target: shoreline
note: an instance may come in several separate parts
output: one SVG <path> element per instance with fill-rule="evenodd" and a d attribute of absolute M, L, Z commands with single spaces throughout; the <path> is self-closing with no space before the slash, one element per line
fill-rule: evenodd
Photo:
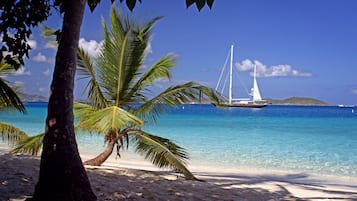
<path fill-rule="evenodd" d="M 218 165 L 212 162 L 204 160 L 200 161 L 196 160 L 189 160 L 187 166 L 189 170 L 195 174 L 217 174 L 221 175 L 230 174 L 238 174 L 255 175 L 259 174 L 272 175 L 294 175 L 298 174 L 307 175 L 310 177 L 315 179 L 333 181 L 341 183 L 356 184 L 357 186 L 357 176 L 336 174 L 331 174 L 327 173 L 288 169 L 281 169 L 273 167 L 267 167 L 248 166 L 230 167 L 226 164 L 222 164 Z M 111 166 L 123 168 L 136 169 L 150 171 L 171 171 L 168 169 L 162 168 L 158 168 L 149 161 L 142 156 L 138 154 L 126 150 L 125 152 L 121 152 L 121 157 L 117 158 L 114 153 L 105 161 L 104 166 Z M 89 153 L 85 151 L 87 149 L 79 149 L 80 155 L 83 161 L 88 160 L 100 153 L 100 151 L 93 154 L 93 152 Z"/>
<path fill-rule="evenodd" d="M 329 103 L 321 104 L 317 104 L 299 103 L 270 103 L 267 105 L 276 106 L 309 106 L 326 107 L 324 106 L 331 107 L 342 107 L 343 108 L 348 107 L 346 108 L 356 107 L 356 105 L 352 104 L 333 104 Z M 188 103 L 182 105 L 212 105 L 212 103 L 208 102 L 191 102 L 193 103 Z M 49 102 L 47 101 L 26 101 L 25 104 L 35 104 L 37 103 L 42 104 L 46 104 Z M 78 102 L 82 102 L 82 100 L 75 100 Z M 282 101 L 280 100 L 274 100 L 277 101 Z"/>
<path fill-rule="evenodd" d="M 349 176 L 345 176 L 326 174 L 305 172 L 293 170 L 282 170 L 271 168 L 244 167 L 234 168 L 220 167 L 210 166 L 213 165 L 208 163 L 203 165 L 195 164 L 188 164 L 187 166 L 190 171 L 196 176 L 200 179 L 205 179 L 200 176 L 208 177 L 212 176 L 216 176 L 225 177 L 231 175 L 241 175 L 251 177 L 262 177 L 266 176 L 271 177 L 282 177 L 289 176 L 287 179 L 294 178 L 298 175 L 312 180 L 321 181 L 325 181 L 329 183 L 341 184 L 350 185 L 355 185 L 357 189 L 357 177 Z M 147 171 L 162 172 L 171 172 L 171 169 L 159 168 L 153 165 L 149 161 L 137 156 L 133 159 L 128 159 L 128 157 L 116 159 L 112 154 L 102 166 L 105 167 L 121 168 L 141 170 Z M 90 159 L 93 155 L 80 154 L 83 161 Z"/>
<path fill-rule="evenodd" d="M 185 180 L 173 172 L 166 169 L 159 169 L 155 167 L 148 161 L 142 161 L 121 159 L 115 160 L 115 156 L 111 156 L 109 160 L 99 167 L 85 166 L 93 188 L 99 200 L 123 200 L 127 199 L 140 200 L 166 200 L 170 199 L 177 200 L 235 200 L 239 199 L 246 200 L 297 200 L 301 199 L 314 200 L 357 200 L 357 178 L 345 178 L 286 171 L 272 170 L 260 170 L 241 168 L 223 169 L 215 169 L 215 167 L 204 167 L 192 165 L 189 168 L 197 178 L 205 180 L 206 182 L 189 181 Z M 20 200 L 32 194 L 37 179 L 39 167 L 39 157 L 35 157 L 24 155 L 17 155 L 7 154 L 9 147 L 5 147 L 4 144 L 0 144 L 0 200 L 5 199 L 1 196 L 9 196 L 4 200 L 18 199 Z M 81 154 L 82 160 L 88 159 L 91 155 Z M 15 180 L 21 184 L 16 184 Z"/>

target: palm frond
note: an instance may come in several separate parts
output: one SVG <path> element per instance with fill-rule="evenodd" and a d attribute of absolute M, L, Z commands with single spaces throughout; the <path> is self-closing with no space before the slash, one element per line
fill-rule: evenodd
<path fill-rule="evenodd" d="M 110 17 L 112 30 L 111 29 L 111 34 L 108 35 L 111 35 L 113 38 L 113 40 L 118 42 L 119 43 L 123 43 L 125 36 L 130 28 L 131 26 L 128 24 L 129 22 L 128 18 L 123 15 L 124 14 L 119 13 L 114 5 L 113 4 Z"/>
<path fill-rule="evenodd" d="M 61 31 L 60 30 L 56 30 L 48 26 L 42 25 L 40 27 L 42 31 L 41 35 L 47 39 L 47 43 L 51 46 L 53 47 L 57 47 L 59 42 L 60 36 Z"/>
<path fill-rule="evenodd" d="M 100 75 L 103 86 L 107 91 L 110 97 L 115 101 L 115 105 L 119 107 L 119 100 L 122 100 L 125 92 L 130 86 L 130 80 L 133 74 L 135 74 L 137 67 L 135 66 L 128 67 L 129 61 L 131 59 L 132 47 L 132 29 L 133 25 L 129 18 L 120 13 L 119 14 L 113 5 L 111 16 L 111 30 L 105 39 L 104 43 L 105 45 L 103 49 L 103 57 L 101 57 L 98 63 L 100 67 Z M 136 54 L 137 58 L 140 58 L 140 56 Z"/>
<path fill-rule="evenodd" d="M 5 61 L 1 60 L 0 63 L 0 74 L 3 78 L 4 77 L 8 75 L 10 75 L 10 74 L 15 72 L 14 67 L 9 64 L 5 63 Z"/>
<path fill-rule="evenodd" d="M 156 17 L 147 23 L 143 26 L 133 26 L 132 31 L 131 52 L 128 56 L 128 65 L 129 69 L 126 70 L 127 74 L 126 73 L 124 83 L 129 83 L 122 96 L 121 101 L 125 100 L 129 104 L 140 102 L 145 100 L 144 96 L 141 91 L 141 90 L 147 86 L 147 83 L 142 82 L 146 79 L 149 83 L 150 77 L 150 73 L 140 77 L 144 73 L 140 71 L 144 66 L 143 64 L 146 56 L 149 43 L 151 35 L 151 30 L 157 21 L 163 17 Z M 171 68 L 174 64 L 174 56 L 171 54 L 161 59 L 156 63 L 156 67 L 160 67 L 157 71 L 151 72 L 151 76 L 155 74 L 158 78 L 159 77 L 157 73 L 161 70 L 162 75 L 162 66 L 166 66 L 166 68 Z M 163 77 L 170 77 L 169 69 L 167 70 Z M 155 69 L 154 67 L 150 69 Z"/>
<path fill-rule="evenodd" d="M 137 36 L 139 40 L 146 40 L 143 38 L 146 38 L 150 36 L 151 35 L 150 32 L 158 20 L 162 19 L 164 17 L 160 16 L 158 17 L 156 17 L 150 21 L 143 27 L 137 32 Z"/>
<path fill-rule="evenodd" d="M 130 53 L 130 46 L 129 33 L 125 31 L 121 24 L 113 24 L 116 23 L 120 23 L 120 19 L 117 19 L 117 16 L 113 17 L 112 15 L 112 32 L 111 33 L 104 24 L 105 37 L 101 54 L 97 59 L 98 73 L 98 81 L 100 82 L 100 86 L 106 91 L 108 98 L 114 101 L 117 106 L 123 92 L 129 83 L 124 81 L 126 74 L 134 70 L 126 67 L 127 61 L 129 57 Z M 113 30 L 120 30 L 115 33 Z"/>
<path fill-rule="evenodd" d="M 153 164 L 161 168 L 164 167 L 168 167 L 179 171 L 184 174 L 185 178 L 188 179 L 194 180 L 196 179 L 192 173 L 187 169 L 184 162 L 188 159 L 188 155 L 185 150 L 168 139 L 157 136 L 152 135 L 143 131 L 137 131 L 134 136 L 135 149 L 139 153 L 144 155 L 146 159 L 150 160 Z"/>
<path fill-rule="evenodd" d="M 217 93 L 213 90 L 209 88 L 196 83 L 192 81 L 193 82 L 188 82 L 180 85 L 172 86 L 168 88 L 153 98 L 147 101 L 139 107 L 132 112 L 140 118 L 147 120 L 149 118 L 154 121 L 155 121 L 160 113 L 164 111 L 166 106 L 175 107 L 182 104 L 194 102 L 209 101 L 214 102 L 219 98 Z"/>
<path fill-rule="evenodd" d="M 147 70 L 140 78 L 133 87 L 128 95 L 129 96 L 138 96 L 142 90 L 149 86 L 150 86 L 156 81 L 163 79 L 171 79 L 171 71 L 175 64 L 175 60 L 176 56 L 172 54 L 168 54 L 160 59 Z"/>
<path fill-rule="evenodd" d="M 23 113 L 26 113 L 26 109 L 21 100 L 14 90 L 10 87 L 6 80 L 5 80 L 1 77 L 0 78 L 0 110 L 7 110 L 11 109 L 19 111 Z M 8 64 L 7 64 L 2 61 L 0 61 L 0 76 L 7 76 L 9 74 L 14 72 L 14 68 Z"/>
<path fill-rule="evenodd" d="M 33 155 L 38 155 L 38 154 L 42 148 L 44 135 L 46 134 L 42 133 L 31 137 L 28 137 L 24 139 L 19 141 L 16 145 L 14 149 L 12 149 L 11 153 L 25 153 Z"/>
<path fill-rule="evenodd" d="M 107 106 L 108 104 L 101 90 L 98 82 L 96 76 L 92 60 L 89 55 L 85 52 L 83 48 L 78 48 L 78 52 L 77 53 L 78 57 L 77 64 L 77 73 L 79 77 L 79 79 L 89 79 L 89 80 L 86 87 L 85 87 L 84 91 L 88 91 L 88 101 L 95 106 L 99 108 L 103 108 Z"/>
<path fill-rule="evenodd" d="M 99 78 L 101 85 L 106 91 L 111 99 L 115 101 L 115 106 L 125 106 L 139 100 L 133 95 L 135 91 L 133 88 L 138 79 L 138 75 L 141 74 L 140 69 L 142 68 L 146 53 L 145 51 L 148 45 L 150 38 L 150 31 L 155 23 L 160 17 L 154 19 L 144 26 L 137 26 L 134 21 L 125 16 L 120 14 L 113 8 L 111 16 L 111 30 L 108 29 L 105 23 L 103 24 L 105 35 L 102 52 L 101 56 L 97 60 Z"/>
<path fill-rule="evenodd" d="M 0 133 L 1 139 L 3 142 L 7 142 L 8 144 L 13 145 L 17 143 L 19 141 L 23 139 L 27 138 L 27 134 L 23 131 L 16 127 L 5 123 L 4 122 L 0 122 Z"/>
<path fill-rule="evenodd" d="M 114 131 L 118 131 L 123 128 L 134 126 L 138 126 L 141 127 L 143 123 L 139 118 L 128 112 L 118 107 L 114 106 L 109 106 L 103 109 L 97 109 L 92 106 L 84 104 L 79 103 L 75 103 L 74 108 L 75 106 L 75 113 L 77 120 L 77 126 L 78 128 L 92 132 L 93 131 L 106 135 Z"/>
<path fill-rule="evenodd" d="M 86 51 L 81 47 L 78 48 L 77 57 L 77 70 L 76 72 L 79 80 L 84 79 L 90 79 L 94 77 L 95 78 L 94 66 L 93 65 L 92 59 Z"/>
<path fill-rule="evenodd" d="M 199 90 L 201 94 L 200 97 L 200 102 L 209 102 L 214 104 L 218 104 L 224 101 L 225 101 L 225 99 L 220 93 L 213 89 L 202 85 L 199 85 L 195 87 Z"/>

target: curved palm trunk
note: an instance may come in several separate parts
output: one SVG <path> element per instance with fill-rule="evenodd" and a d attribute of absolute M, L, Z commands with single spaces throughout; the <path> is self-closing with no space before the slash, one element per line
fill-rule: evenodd
<path fill-rule="evenodd" d="M 108 158 L 112 153 L 115 145 L 115 141 L 111 139 L 107 146 L 105 150 L 100 154 L 96 157 L 92 159 L 88 160 L 83 163 L 85 165 L 99 166 L 103 164 Z"/>

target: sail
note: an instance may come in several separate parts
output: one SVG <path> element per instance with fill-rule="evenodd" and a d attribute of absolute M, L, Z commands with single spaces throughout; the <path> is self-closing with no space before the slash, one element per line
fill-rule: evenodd
<path fill-rule="evenodd" d="M 252 88 L 253 92 L 253 102 L 257 101 L 261 101 L 262 100 L 258 85 L 256 79 L 254 79 L 253 90 Z"/>
<path fill-rule="evenodd" d="M 254 65 L 254 78 L 252 92 L 253 98 L 253 102 L 257 101 L 261 101 L 262 100 L 260 92 L 256 78 L 256 65 Z"/>

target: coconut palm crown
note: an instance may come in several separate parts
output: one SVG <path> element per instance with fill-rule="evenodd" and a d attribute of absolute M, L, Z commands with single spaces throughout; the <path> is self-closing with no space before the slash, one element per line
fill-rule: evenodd
<path fill-rule="evenodd" d="M 209 99 L 214 101 L 219 99 L 215 91 L 194 82 L 190 82 L 169 87 L 158 94 L 153 94 L 151 90 L 153 85 L 158 81 L 171 78 L 171 71 L 175 64 L 175 55 L 167 54 L 148 67 L 144 64 L 146 53 L 151 37 L 151 31 L 154 25 L 161 17 L 155 18 L 144 25 L 139 26 L 127 17 L 123 17 L 113 8 L 111 16 L 111 30 L 103 20 L 104 34 L 104 40 L 100 52 L 94 60 L 82 48 L 78 52 L 78 66 L 77 73 L 80 79 L 89 80 L 86 89 L 88 93 L 88 104 L 80 103 L 75 103 L 75 113 L 78 124 L 77 128 L 87 131 L 93 131 L 104 135 L 107 146 L 106 150 L 95 158 L 85 162 L 84 164 L 99 165 L 107 159 L 115 147 L 119 150 L 125 145 L 124 141 L 129 144 L 129 137 L 134 143 L 136 151 L 142 154 L 154 164 L 160 167 L 169 167 L 181 172 L 189 179 L 196 179 L 185 166 L 188 156 L 185 150 L 168 139 L 162 138 L 146 132 L 142 128 L 143 123 L 149 121 L 155 121 L 160 113 L 168 106 L 177 106 L 181 104 L 204 99 Z"/>

